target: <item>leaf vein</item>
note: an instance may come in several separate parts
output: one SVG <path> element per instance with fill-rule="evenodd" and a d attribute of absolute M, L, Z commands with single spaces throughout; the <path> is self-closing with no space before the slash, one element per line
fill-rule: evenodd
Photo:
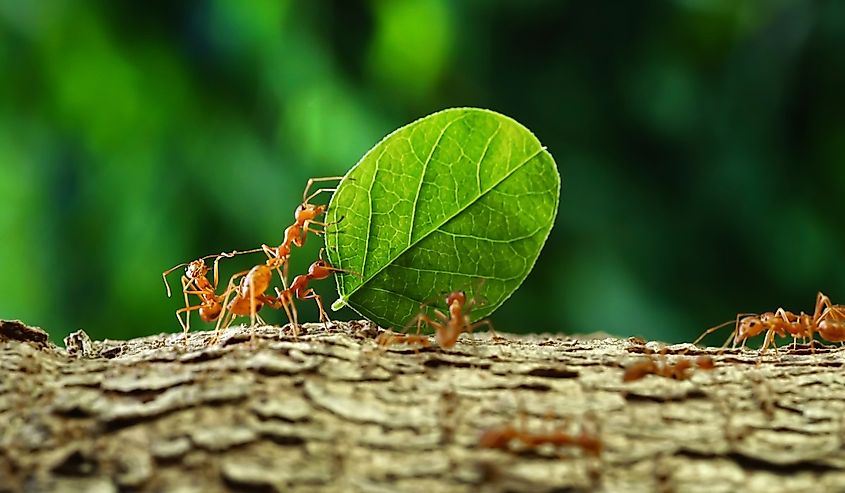
<path fill-rule="evenodd" d="M 415 228 L 416 215 L 417 211 L 417 205 L 419 201 L 419 196 L 424 182 L 427 169 L 430 162 L 444 135 L 450 126 L 463 119 L 466 115 L 461 115 L 460 117 L 453 120 L 444 126 L 433 145 L 426 159 L 423 163 L 423 167 L 420 178 L 412 205 L 411 218 L 408 234 L 408 247 L 412 246 L 413 236 L 413 232 Z M 417 156 L 412 143 L 409 143 L 415 156 L 419 160 Z"/>
<path fill-rule="evenodd" d="M 414 242 L 401 251 L 393 257 L 389 259 L 370 276 L 362 280 L 360 284 L 348 295 L 351 295 L 360 289 L 381 272 L 391 265 L 399 256 L 433 232 L 440 228 L 460 214 L 468 207 L 479 200 L 502 183 L 513 175 L 517 171 L 540 155 L 546 150 L 545 146 L 540 146 L 536 151 L 520 163 L 510 170 L 500 179 L 489 188 L 465 206 L 446 218 L 438 225 L 427 233 L 421 236 Z M 364 258 L 364 264 L 366 264 L 366 259 L 369 255 L 367 249 L 365 249 Z M 376 170 L 378 167 L 378 163 L 381 158 L 381 155 L 376 161 Z M 369 243 L 370 229 L 368 229 L 368 233 L 367 246 Z M 362 268 L 361 276 L 364 276 L 364 269 Z M 370 201 L 370 206 L 372 211 L 372 201 Z"/>
<path fill-rule="evenodd" d="M 467 273 L 457 272 L 435 269 L 418 268 L 414 267 L 392 264 L 391 267 L 399 268 L 416 272 L 438 274 L 444 274 L 452 276 L 459 276 L 477 278 L 494 281 L 507 282 L 519 278 L 519 275 L 512 277 L 502 277 L 481 275 L 476 273 Z M 378 289 L 374 287 L 369 287 L 369 289 Z"/>
<path fill-rule="evenodd" d="M 454 233 L 438 228 L 435 232 L 441 233 L 453 237 L 471 239 L 479 241 L 494 243 L 508 243 L 515 242 L 531 238 L 545 229 L 542 226 L 537 228 L 531 233 L 518 237 L 507 239 L 506 240 L 489 238 L 485 238 L 473 235 Z"/>
<path fill-rule="evenodd" d="M 481 165 L 488 151 L 493 140 L 498 134 L 501 128 L 501 122 L 498 121 L 496 130 L 492 134 L 486 143 L 485 146 L 477 163 L 476 169 L 476 174 L 478 193 L 480 194 L 482 193 L 481 184 L 481 180 L 480 176 L 481 172 Z"/>
<path fill-rule="evenodd" d="M 374 210 L 373 212 L 372 190 L 375 183 L 379 168 L 379 164 L 386 151 L 387 147 L 385 147 L 375 162 L 371 183 L 367 189 L 367 193 L 369 208 L 369 214 L 367 218 L 368 222 L 367 229 L 367 234 L 365 240 L 364 252 L 360 274 L 364 277 L 367 260 L 369 256 L 369 240 L 372 235 L 373 216 Z"/>

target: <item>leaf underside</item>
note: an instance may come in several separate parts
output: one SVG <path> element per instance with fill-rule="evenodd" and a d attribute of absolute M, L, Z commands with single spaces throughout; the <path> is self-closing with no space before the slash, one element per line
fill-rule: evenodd
<path fill-rule="evenodd" d="M 560 179 L 554 160 L 529 130 L 510 118 L 488 110 L 469 108 L 443 110 L 401 128 L 383 139 L 347 173 L 331 200 L 326 220 L 334 224 L 325 238 L 330 263 L 355 274 L 336 275 L 339 299 L 334 308 L 347 304 L 365 317 L 385 327 L 403 328 L 420 312 L 420 305 L 443 306 L 445 293 L 461 289 L 480 302 L 472 312 L 473 321 L 489 315 L 519 287 L 532 268 L 551 229 L 558 206 Z"/>

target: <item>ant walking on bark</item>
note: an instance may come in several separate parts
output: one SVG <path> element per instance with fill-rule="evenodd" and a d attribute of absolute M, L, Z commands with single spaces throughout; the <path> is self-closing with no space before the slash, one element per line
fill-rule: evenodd
<path fill-rule="evenodd" d="M 487 319 L 473 322 L 470 317 L 470 312 L 478 303 L 475 298 L 467 299 L 466 293 L 462 291 L 455 291 L 448 294 L 445 299 L 447 307 L 448 315 L 435 308 L 431 309 L 436 318 L 431 318 L 426 311 L 426 305 L 421 305 L 421 311 L 410 323 L 417 323 L 417 333 L 419 333 L 423 323 L 435 331 L 435 339 L 439 347 L 447 349 L 454 347 L 461 333 L 470 333 L 479 327 L 486 326 L 491 333 L 495 335 L 495 331 L 492 322 Z"/>
<path fill-rule="evenodd" d="M 687 380 L 691 375 L 689 371 L 694 367 L 703 370 L 710 370 L 714 368 L 715 364 L 710 356 L 703 355 L 694 359 L 685 357 L 682 357 L 671 363 L 665 360 L 666 349 L 661 350 L 661 358 L 658 362 L 651 354 L 647 354 L 645 358 L 626 367 L 623 376 L 623 382 L 635 381 L 643 378 L 648 375 L 653 375 L 678 380 Z"/>
<path fill-rule="evenodd" d="M 388 346 L 402 344 L 415 345 L 423 347 L 429 347 L 430 345 L 429 337 L 419 334 L 413 335 L 409 334 L 397 333 L 390 331 L 386 331 L 378 335 L 375 340 L 376 344 L 384 351 Z"/>
<path fill-rule="evenodd" d="M 816 333 L 829 342 L 845 342 L 845 305 L 833 305 L 827 296 L 820 292 L 817 295 L 813 316 L 802 312 L 798 314 L 779 308 L 774 312 L 766 312 L 762 314 L 738 314 L 735 321 L 735 328 L 728 340 L 722 345 L 725 346 L 733 339 L 732 348 L 737 346 L 744 347 L 747 340 L 764 332 L 765 336 L 760 351 L 764 352 L 771 344 L 777 354 L 777 346 L 775 342 L 775 336 L 786 337 L 791 336 L 796 343 L 799 337 L 805 340 L 809 339 L 812 351 Z M 703 338 L 730 323 L 730 321 L 707 330 L 693 342 L 694 345 L 699 343 Z"/>
<path fill-rule="evenodd" d="M 513 442 L 518 442 L 527 448 L 532 449 L 537 448 L 545 444 L 550 444 L 556 447 L 565 446 L 572 446 L 582 449 L 585 453 L 595 457 L 599 456 L 603 448 L 603 444 L 600 438 L 595 433 L 587 431 L 583 426 L 577 434 L 568 433 L 560 429 L 555 429 L 550 432 L 533 433 L 526 430 L 524 422 L 524 414 L 521 418 L 522 423 L 519 427 L 509 424 L 488 429 L 483 432 L 479 440 L 479 445 L 483 448 L 491 448 L 509 451 Z"/>

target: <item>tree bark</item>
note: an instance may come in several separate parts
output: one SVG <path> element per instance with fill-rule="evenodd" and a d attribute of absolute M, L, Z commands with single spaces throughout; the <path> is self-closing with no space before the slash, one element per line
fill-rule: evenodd
<path fill-rule="evenodd" d="M 0 491 L 270 491 L 319 492 L 680 491 L 724 492 L 845 491 L 843 350 L 838 347 L 796 348 L 758 356 L 757 351 L 705 349 L 684 345 L 668 346 L 666 361 L 677 361 L 682 353 L 711 355 L 717 366 L 712 371 L 693 370 L 685 381 L 650 375 L 634 382 L 622 382 L 624 368 L 645 358 L 642 353 L 659 346 L 634 339 L 466 335 L 450 350 L 397 345 L 381 351 L 373 341 L 380 330 L 366 321 L 307 326 L 297 339 L 271 326 L 252 330 L 238 326 L 226 332 L 217 345 L 209 346 L 210 332 L 193 332 L 185 344 L 181 334 L 165 334 L 126 341 L 91 341 L 81 330 L 66 339 L 66 348 L 55 347 L 42 330 L 8 320 L 0 323 Z M 527 446 L 515 440 L 503 450 L 479 447 L 481 433 L 508 425 L 529 434 L 596 434 L 604 446 L 598 457 L 572 446 Z"/>

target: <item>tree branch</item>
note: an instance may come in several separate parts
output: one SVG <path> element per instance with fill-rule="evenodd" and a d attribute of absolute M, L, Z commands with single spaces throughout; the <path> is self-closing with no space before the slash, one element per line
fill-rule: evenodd
<path fill-rule="evenodd" d="M 652 376 L 623 384 L 623 367 L 641 360 L 646 347 L 641 340 L 577 339 L 560 336 L 464 336 L 453 350 L 396 346 L 382 352 L 372 341 L 381 330 L 366 322 L 337 323 L 328 330 L 312 324 L 297 340 L 273 327 L 257 328 L 252 342 L 250 328 L 230 328 L 218 346 L 208 347 L 209 332 L 192 332 L 186 348 L 181 334 L 167 334 L 124 341 L 92 341 L 81 331 L 67 338 L 65 350 L 50 344 L 46 333 L 18 322 L 0 321 L 0 491 L 219 491 L 229 489 L 272 491 L 460 492 L 481 491 L 845 491 L 843 350 L 835 348 L 781 350 L 758 359 L 756 351 L 725 351 L 670 345 L 666 359 L 674 362 L 680 353 L 712 355 L 717 365 L 713 371 L 696 370 L 684 381 Z M 514 441 L 506 449 L 483 449 L 478 445 L 481 432 L 509 425 L 528 434 L 594 432 L 604 445 L 598 458 L 575 447 L 544 445 L 534 448 Z"/>

